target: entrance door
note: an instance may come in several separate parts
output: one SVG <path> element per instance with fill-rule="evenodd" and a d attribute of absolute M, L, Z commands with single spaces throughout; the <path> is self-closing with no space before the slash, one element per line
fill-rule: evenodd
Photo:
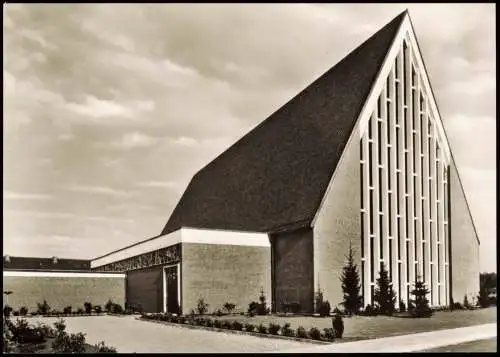
<path fill-rule="evenodd" d="M 176 314 L 180 313 L 179 299 L 178 292 L 178 267 L 177 265 L 168 267 L 165 268 L 166 282 L 166 311 L 170 313 L 176 313 Z"/>

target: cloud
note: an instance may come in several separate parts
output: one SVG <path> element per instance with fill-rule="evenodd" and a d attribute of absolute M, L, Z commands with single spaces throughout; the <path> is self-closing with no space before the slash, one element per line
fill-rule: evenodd
<path fill-rule="evenodd" d="M 179 189 L 181 185 L 181 184 L 177 182 L 169 181 L 147 181 L 145 182 L 139 182 L 137 185 L 141 187 L 156 188 L 160 188 Z"/>
<path fill-rule="evenodd" d="M 53 196 L 45 194 L 22 193 L 21 193 L 9 191 L 4 191 L 3 196 L 4 200 L 40 200 L 44 201 L 49 200 L 53 200 L 54 198 Z"/>
<path fill-rule="evenodd" d="M 87 96 L 85 104 L 69 103 L 65 107 L 72 111 L 83 116 L 90 117 L 98 119 L 109 117 L 115 117 L 117 116 L 126 118 L 131 117 L 132 113 L 128 108 L 116 102 L 107 100 L 103 100 L 96 98 L 93 96 Z"/>
<path fill-rule="evenodd" d="M 126 134 L 118 141 L 113 143 L 112 146 L 122 149 L 143 148 L 149 147 L 157 143 L 159 139 L 137 132 L 133 132 L 135 133 L 130 133 Z"/>
<path fill-rule="evenodd" d="M 173 140 L 173 143 L 179 145 L 184 146 L 191 147 L 197 144 L 197 141 L 194 139 L 189 137 L 185 137 L 181 136 Z"/>
<path fill-rule="evenodd" d="M 71 185 L 63 188 L 69 191 L 81 193 L 92 194 L 102 195 L 109 196 L 127 196 L 131 193 L 123 191 L 114 189 L 109 187 L 101 186 L 96 186 L 76 185 Z"/>

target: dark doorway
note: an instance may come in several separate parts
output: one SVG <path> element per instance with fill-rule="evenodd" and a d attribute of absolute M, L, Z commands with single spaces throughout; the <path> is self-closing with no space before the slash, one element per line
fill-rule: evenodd
<path fill-rule="evenodd" d="M 170 267 L 165 268 L 166 284 L 166 311 L 170 313 L 174 313 L 179 314 L 180 312 L 180 308 L 178 292 L 178 265 Z"/>

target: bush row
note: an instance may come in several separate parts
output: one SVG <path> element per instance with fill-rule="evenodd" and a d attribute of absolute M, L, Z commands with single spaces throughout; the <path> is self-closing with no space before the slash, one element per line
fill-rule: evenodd
<path fill-rule="evenodd" d="M 29 325 L 26 319 L 17 319 L 14 323 L 9 319 L 4 317 L 3 322 L 3 353 L 35 353 L 46 348 L 45 345 L 48 339 L 52 340 L 50 347 L 52 353 L 84 353 L 90 346 L 91 352 L 100 353 L 117 353 L 115 348 L 106 346 L 103 341 L 93 346 L 85 344 L 85 334 L 81 333 L 73 334 L 69 334 L 65 331 L 66 325 L 62 319 L 54 323 L 54 328 L 40 323 L 35 326 Z"/>
<path fill-rule="evenodd" d="M 152 314 L 143 314 L 140 316 L 144 319 L 162 321 L 173 323 L 184 324 L 195 326 L 199 326 L 239 331 L 254 332 L 261 334 L 277 335 L 290 337 L 294 337 L 324 341 L 332 341 L 336 338 L 342 338 L 343 332 L 343 322 L 340 316 L 334 320 L 334 325 L 335 329 L 331 328 L 326 328 L 321 331 L 314 327 L 308 330 L 300 326 L 297 330 L 292 329 L 289 323 L 282 325 L 271 323 L 267 326 L 263 324 L 255 325 L 249 323 L 243 324 L 239 321 L 221 320 L 190 315 L 186 316 L 158 313 Z"/>
<path fill-rule="evenodd" d="M 37 303 L 37 310 L 30 313 L 31 316 L 43 315 L 44 316 L 60 316 L 64 315 L 68 316 L 75 315 L 83 315 L 100 314 L 104 312 L 116 314 L 132 314 L 134 311 L 130 309 L 125 310 L 120 304 L 114 303 L 111 299 L 106 303 L 104 309 L 104 311 L 100 305 L 93 306 L 90 302 L 84 302 L 83 307 L 79 307 L 76 311 L 70 306 L 65 307 L 62 312 L 51 308 L 49 304 L 44 299 L 43 303 Z M 8 317 L 12 314 L 14 316 L 28 316 L 28 310 L 26 307 L 22 307 L 18 310 L 14 311 L 9 305 L 5 305 L 3 311 L 3 316 Z"/>

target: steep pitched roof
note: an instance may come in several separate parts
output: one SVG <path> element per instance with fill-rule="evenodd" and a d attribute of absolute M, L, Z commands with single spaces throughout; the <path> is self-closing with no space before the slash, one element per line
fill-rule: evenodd
<path fill-rule="evenodd" d="M 310 225 L 318 208 L 367 97 L 403 19 L 406 11 L 399 15 L 296 96 L 197 173 L 192 179 L 161 233 L 166 234 L 182 227 L 246 231 L 271 232 L 283 229 Z"/>

